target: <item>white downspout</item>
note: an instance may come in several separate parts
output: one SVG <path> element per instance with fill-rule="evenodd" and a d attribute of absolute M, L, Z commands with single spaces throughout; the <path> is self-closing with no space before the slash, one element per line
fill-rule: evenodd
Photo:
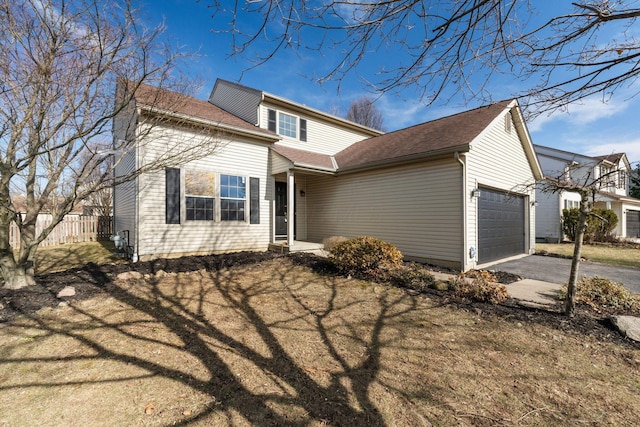
<path fill-rule="evenodd" d="M 294 246 L 295 221 L 295 175 L 290 169 L 287 173 L 287 243 L 290 249 Z"/>
<path fill-rule="evenodd" d="M 467 224 L 468 218 L 467 212 L 468 210 L 466 172 L 465 161 L 460 157 L 464 157 L 464 153 L 462 154 L 456 151 L 454 154 L 454 158 L 461 164 L 461 174 L 462 182 L 461 186 L 462 198 L 462 221 L 463 243 L 461 258 L 461 270 L 466 272 L 467 266 L 468 234 L 467 230 L 468 226 Z"/>

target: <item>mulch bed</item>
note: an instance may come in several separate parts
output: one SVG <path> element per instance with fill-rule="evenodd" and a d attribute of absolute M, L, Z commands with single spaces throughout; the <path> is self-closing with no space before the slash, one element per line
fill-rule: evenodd
<path fill-rule="evenodd" d="M 114 286 L 113 281 L 118 274 L 132 271 L 152 275 L 160 271 L 168 273 L 177 273 L 203 270 L 212 271 L 256 263 L 285 256 L 268 252 L 239 252 L 227 254 L 203 256 L 196 256 L 123 264 L 107 264 L 99 265 L 90 263 L 80 268 L 44 275 L 36 276 L 37 285 L 17 290 L 11 290 L 0 287 L 0 323 L 9 321 L 19 315 L 32 315 L 43 308 L 53 308 L 69 302 L 86 300 L 101 296 L 108 296 Z M 640 345 L 625 338 L 614 330 L 608 317 L 579 306 L 575 317 L 570 319 L 558 312 L 523 307 L 512 299 L 501 305 L 485 303 L 453 300 L 445 291 L 427 289 L 422 292 L 443 304 L 449 304 L 486 316 L 498 316 L 514 322 L 534 322 L 550 326 L 563 331 L 594 336 L 600 340 L 627 344 L 640 347 Z M 331 263 L 324 258 L 309 254 L 295 253 L 288 255 L 296 264 L 308 267 L 320 274 L 329 275 L 337 274 Z M 500 272 L 492 272 L 502 282 L 507 283 L 520 279 L 516 276 Z M 67 286 L 75 287 L 75 296 L 57 298 L 57 293 Z"/>

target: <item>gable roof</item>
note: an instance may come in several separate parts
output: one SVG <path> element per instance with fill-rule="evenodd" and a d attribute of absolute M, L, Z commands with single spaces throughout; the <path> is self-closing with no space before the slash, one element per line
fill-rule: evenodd
<path fill-rule="evenodd" d="M 613 153 L 608 155 L 594 156 L 595 159 L 602 161 L 613 163 L 617 163 L 619 162 L 621 158 L 625 156 L 625 153 Z"/>
<path fill-rule="evenodd" d="M 150 113 L 169 116 L 187 121 L 205 124 L 234 133 L 242 133 L 274 142 L 280 139 L 278 135 L 265 129 L 260 128 L 206 101 L 202 100 L 173 91 L 159 88 L 141 83 L 135 92 L 134 98 L 138 107 Z"/>
<path fill-rule="evenodd" d="M 614 153 L 606 155 L 594 156 L 588 156 L 583 154 L 571 152 L 551 147 L 535 144 L 534 146 L 537 155 L 551 158 L 568 162 L 574 162 L 578 159 L 582 160 L 586 162 L 592 163 L 591 167 L 604 162 L 615 164 L 618 164 L 622 159 L 629 168 L 628 161 L 625 153 Z"/>
<path fill-rule="evenodd" d="M 346 170 L 398 162 L 460 151 L 468 151 L 472 141 L 485 130 L 490 123 L 498 116 L 511 107 L 512 101 L 503 101 L 491 105 L 478 108 L 375 137 L 358 142 L 336 154 L 335 158 L 340 170 Z"/>
<path fill-rule="evenodd" d="M 287 159 L 297 168 L 312 169 L 327 172 L 336 172 L 336 166 L 332 158 L 332 156 L 289 147 L 277 144 L 275 144 L 270 148 L 274 151 Z"/>

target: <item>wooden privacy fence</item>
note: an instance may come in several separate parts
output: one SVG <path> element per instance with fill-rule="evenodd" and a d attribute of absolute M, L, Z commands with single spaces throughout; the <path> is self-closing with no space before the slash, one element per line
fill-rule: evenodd
<path fill-rule="evenodd" d="M 112 233 L 112 217 L 108 216 L 90 216 L 69 214 L 65 217 L 62 222 L 58 224 L 45 240 L 39 246 L 50 246 L 68 243 L 86 242 L 109 239 Z M 36 225 L 36 234 L 38 234 L 45 228 L 50 225 L 52 220 L 51 215 L 43 214 L 38 217 Z M 17 225 L 11 222 L 10 231 L 10 242 L 13 248 L 19 247 L 20 234 Z"/>

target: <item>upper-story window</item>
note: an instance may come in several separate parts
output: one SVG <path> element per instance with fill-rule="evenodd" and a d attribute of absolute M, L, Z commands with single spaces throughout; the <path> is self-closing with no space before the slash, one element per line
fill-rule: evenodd
<path fill-rule="evenodd" d="M 615 185 L 615 183 L 613 175 L 611 168 L 609 168 L 603 165 L 599 165 L 599 171 L 600 187 L 610 187 Z"/>
<path fill-rule="evenodd" d="M 287 136 L 293 138 L 297 138 L 297 118 L 293 116 L 283 113 L 279 113 L 278 130 L 279 135 Z"/>
<path fill-rule="evenodd" d="M 307 120 L 285 113 L 269 109 L 268 112 L 268 129 L 271 131 L 276 132 L 280 135 L 295 139 L 299 139 L 301 141 L 307 141 Z"/>
<path fill-rule="evenodd" d="M 618 172 L 618 188 L 622 189 L 626 189 L 627 185 L 627 175 L 626 171 L 622 171 L 622 170 Z"/>

